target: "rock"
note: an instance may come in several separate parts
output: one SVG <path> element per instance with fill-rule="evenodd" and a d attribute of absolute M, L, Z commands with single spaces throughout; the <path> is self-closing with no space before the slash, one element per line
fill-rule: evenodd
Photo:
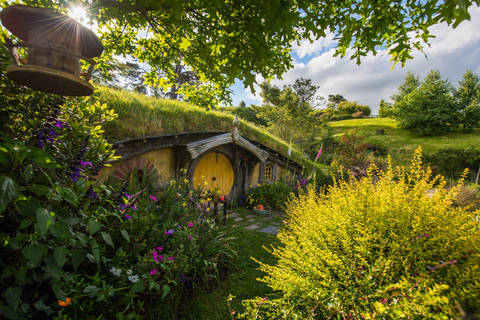
<path fill-rule="evenodd" d="M 239 217 L 239 214 L 235 212 L 231 212 L 233 213 L 228 213 L 228 216 L 233 218 L 238 217 Z"/>
<path fill-rule="evenodd" d="M 238 217 L 233 220 L 237 222 L 244 220 L 242 219 L 244 218 L 239 217 Z"/>
<path fill-rule="evenodd" d="M 259 226 L 254 224 L 255 225 L 250 225 L 245 228 L 246 229 L 250 230 L 254 230 L 259 228 Z"/>
<path fill-rule="evenodd" d="M 278 234 L 278 232 L 279 228 L 274 226 L 269 226 L 267 227 L 258 231 L 271 234 Z"/>

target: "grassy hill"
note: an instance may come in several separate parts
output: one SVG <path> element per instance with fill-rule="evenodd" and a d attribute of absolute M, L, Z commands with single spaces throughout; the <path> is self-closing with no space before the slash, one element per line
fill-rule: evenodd
<path fill-rule="evenodd" d="M 214 110 L 208 111 L 191 104 L 178 101 L 156 98 L 121 90 L 117 90 L 105 87 L 99 87 L 94 96 L 99 98 L 101 103 L 105 103 L 118 114 L 118 118 L 106 125 L 105 130 L 106 139 L 111 142 L 143 137 L 177 133 L 196 132 L 232 132 L 234 116 Z M 241 120 L 239 128 L 240 134 L 245 137 L 259 142 L 276 151 L 286 155 L 289 147 L 287 143 L 252 124 Z M 299 152 L 292 150 L 292 160 L 307 167 L 312 167 L 313 163 L 304 158 Z"/>
<path fill-rule="evenodd" d="M 424 154 L 434 153 L 439 149 L 449 147 L 462 148 L 472 146 L 480 148 L 480 129 L 474 129 L 466 133 L 460 130 L 454 131 L 441 136 L 423 137 L 414 135 L 405 130 L 397 128 L 396 120 L 385 118 L 369 118 L 367 119 L 359 119 L 347 120 L 328 123 L 334 130 L 334 136 L 339 139 L 347 130 L 350 133 L 358 129 L 358 134 L 365 137 L 364 141 L 371 144 L 385 148 L 392 157 L 392 161 L 397 165 L 408 165 L 412 157 L 414 150 L 421 146 Z M 385 135 L 376 135 L 376 129 L 384 129 Z"/>

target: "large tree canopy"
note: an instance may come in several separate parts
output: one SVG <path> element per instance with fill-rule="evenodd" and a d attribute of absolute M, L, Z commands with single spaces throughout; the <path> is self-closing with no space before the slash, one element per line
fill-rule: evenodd
<path fill-rule="evenodd" d="M 402 63 L 413 57 L 409 54 L 414 49 L 421 49 L 431 37 L 428 27 L 443 21 L 455 27 L 465 19 L 469 19 L 468 8 L 475 3 L 479 6 L 480 0 L 448 0 L 404 1 L 381 0 L 373 2 L 369 0 L 338 1 L 334 0 L 321 1 L 311 0 L 249 0 L 239 1 L 217 0 L 24 0 L 17 1 L 7 0 L 1 6 L 7 6 L 15 2 L 52 8 L 66 12 L 75 6 L 84 6 L 91 22 L 97 24 L 107 54 L 131 55 L 150 64 L 153 69 L 147 80 L 164 84 L 164 79 L 153 73 L 164 74 L 172 83 L 175 78 L 175 62 L 181 60 L 201 77 L 201 81 L 211 83 L 209 90 L 217 92 L 222 99 L 228 99 L 229 94 L 228 87 L 238 78 L 253 89 L 256 73 L 267 79 L 280 76 L 293 66 L 289 53 L 293 44 L 303 39 L 315 40 L 323 37 L 329 32 L 335 33 L 338 44 L 336 54 L 344 57 L 349 48 L 354 49 L 351 58 L 360 63 L 361 57 L 370 52 L 374 54 L 381 48 L 386 48 L 394 63 Z"/>

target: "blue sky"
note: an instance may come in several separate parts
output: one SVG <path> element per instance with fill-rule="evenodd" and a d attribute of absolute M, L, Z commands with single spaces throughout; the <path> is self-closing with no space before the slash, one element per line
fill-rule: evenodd
<path fill-rule="evenodd" d="M 377 56 L 369 55 L 363 59 L 360 66 L 348 58 L 349 54 L 344 58 L 333 57 L 336 45 L 332 34 L 313 43 L 305 41 L 292 49 L 292 55 L 295 67 L 283 75 L 283 80 L 274 79 L 271 83 L 280 87 L 287 84 L 292 84 L 300 77 L 311 79 L 315 85 L 321 85 L 318 94 L 326 97 L 330 94 L 342 94 L 347 100 L 369 105 L 373 114 L 378 114 L 379 103 L 382 98 L 388 101 L 399 85 L 403 82 L 408 70 L 420 75 L 422 80 L 432 69 L 439 69 L 443 79 L 447 79 L 456 87 L 468 68 L 480 76 L 480 7 L 472 7 L 469 11 L 471 15 L 471 21 L 465 21 L 455 29 L 443 24 L 433 26 L 430 30 L 437 37 L 431 40 L 431 47 L 424 48 L 425 55 L 421 52 L 413 52 L 414 59 L 407 62 L 403 69 L 399 63 L 392 69 L 393 64 L 389 62 L 390 58 L 385 52 L 379 51 Z M 238 82 L 232 87 L 233 92 L 233 105 L 237 106 L 243 100 L 248 105 L 252 104 L 261 105 L 260 88 L 256 86 L 256 95 L 252 94 L 248 88 L 244 89 L 242 83 Z M 260 83 L 264 80 L 257 75 L 256 81 Z"/>

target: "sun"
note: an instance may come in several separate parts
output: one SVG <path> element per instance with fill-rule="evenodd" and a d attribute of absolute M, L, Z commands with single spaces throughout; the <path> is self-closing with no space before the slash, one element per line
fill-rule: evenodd
<path fill-rule="evenodd" d="M 68 14 L 70 17 L 80 22 L 82 22 L 86 17 L 86 10 L 82 7 L 73 7 Z"/>

